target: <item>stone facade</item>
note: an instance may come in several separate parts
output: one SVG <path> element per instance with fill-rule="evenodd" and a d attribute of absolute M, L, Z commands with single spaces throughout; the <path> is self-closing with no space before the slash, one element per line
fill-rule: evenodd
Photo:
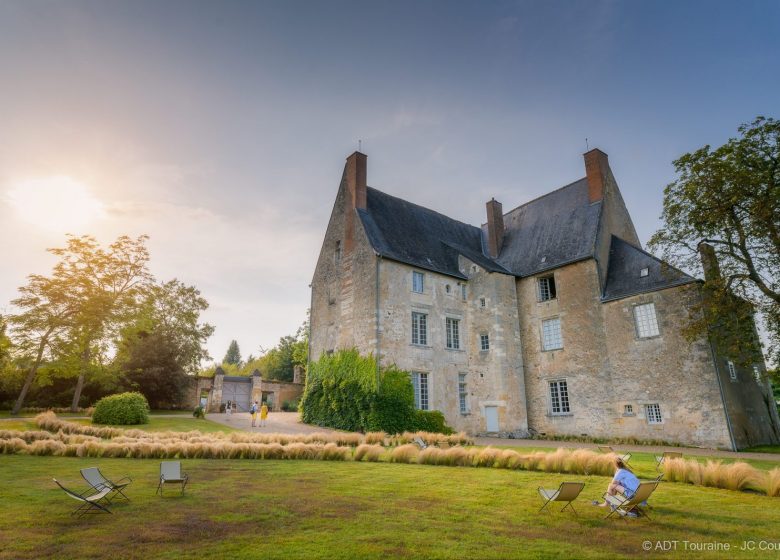
<path fill-rule="evenodd" d="M 366 187 L 366 156 L 356 153 L 348 159 L 312 281 L 310 357 L 352 346 L 364 354 L 374 354 L 382 365 L 394 364 L 414 375 L 419 406 L 440 410 L 453 428 L 475 434 L 493 433 L 521 438 L 529 433 L 661 440 L 709 447 L 732 448 L 779 441 L 780 427 L 767 381 L 737 367 L 736 380 L 706 338 L 689 343 L 681 333 L 701 293 L 701 283 L 644 253 L 604 153 L 594 150 L 585 155 L 587 178 L 504 214 L 496 200 L 487 203 L 488 223 L 477 229 Z M 560 324 L 560 348 L 544 350 L 543 325 Z M 636 309 L 652 314 L 657 324 L 651 336 L 640 336 Z M 553 297 L 540 297 L 540 280 L 554 283 Z M 425 340 L 419 338 L 419 316 L 425 320 Z M 396 227 L 410 231 L 411 241 L 397 235 Z M 457 326 L 457 344 L 453 340 L 453 325 Z M 562 406 L 562 390 L 569 402 Z M 560 234 L 561 242 L 549 239 Z"/>

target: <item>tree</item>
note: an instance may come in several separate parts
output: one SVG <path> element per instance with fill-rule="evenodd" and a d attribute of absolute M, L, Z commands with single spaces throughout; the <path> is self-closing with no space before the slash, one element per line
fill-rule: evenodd
<path fill-rule="evenodd" d="M 181 362 L 178 343 L 172 333 L 163 329 L 149 333 L 142 331 L 129 340 L 125 341 L 125 356 L 120 365 L 124 390 L 141 392 L 146 398 L 153 409 L 165 408 L 180 402 L 187 384 L 187 376 Z"/>
<path fill-rule="evenodd" d="M 236 340 L 232 340 L 226 353 L 223 359 L 223 363 L 228 364 L 237 365 L 241 364 L 241 356 L 238 344 Z"/>
<path fill-rule="evenodd" d="M 62 338 L 65 332 L 72 324 L 78 309 L 78 302 L 64 283 L 39 275 L 31 275 L 27 285 L 19 288 L 21 296 L 10 302 L 22 311 L 10 316 L 8 320 L 13 329 L 12 333 L 20 362 L 27 371 L 20 393 L 10 413 L 14 415 L 19 413 L 30 388 L 45 357 L 52 355 L 54 348 L 63 344 Z"/>
<path fill-rule="evenodd" d="M 720 278 L 708 278 L 707 320 L 693 325 L 693 331 L 712 330 L 714 317 L 736 316 L 729 324 L 739 332 L 726 334 L 733 339 L 741 339 L 751 345 L 752 322 L 746 318 L 755 310 L 762 314 L 769 338 L 769 355 L 776 363 L 780 357 L 780 122 L 771 118 L 757 117 L 753 122 L 739 127 L 740 138 L 733 138 L 719 148 L 712 150 L 709 145 L 681 157 L 673 162 L 679 177 L 665 188 L 662 217 L 663 227 L 654 234 L 649 244 L 651 249 L 660 251 L 669 262 L 700 272 L 699 245 L 702 241 L 714 248 L 714 255 L 720 267 Z M 746 351 L 743 347 L 741 355 L 755 354 L 756 348 Z"/>
<path fill-rule="evenodd" d="M 20 288 L 20 296 L 11 303 L 21 311 L 9 317 L 15 342 L 22 356 L 29 364 L 29 370 L 14 410 L 18 412 L 44 358 L 71 358 L 67 363 L 72 363 L 77 358 L 78 367 L 77 382 L 71 407 L 75 410 L 78 406 L 86 377 L 96 364 L 105 363 L 107 355 L 118 332 L 135 310 L 151 279 L 147 266 L 149 257 L 145 245 L 146 235 L 133 239 L 126 236 L 120 237 L 105 250 L 91 236 L 69 237 L 65 247 L 47 250 L 61 259 L 54 266 L 51 276 L 31 275 L 27 285 Z"/>
<path fill-rule="evenodd" d="M 210 358 L 204 345 L 215 329 L 207 323 L 200 323 L 200 313 L 208 308 L 208 303 L 196 288 L 187 286 L 175 279 L 170 281 L 151 285 L 132 323 L 123 330 L 114 363 L 121 375 L 124 388 L 139 391 L 145 395 L 154 408 L 177 403 L 186 384 L 186 375 L 199 373 L 201 360 Z"/>

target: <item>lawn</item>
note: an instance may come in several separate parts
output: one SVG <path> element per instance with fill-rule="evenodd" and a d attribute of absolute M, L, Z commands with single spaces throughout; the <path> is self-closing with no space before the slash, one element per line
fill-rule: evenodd
<path fill-rule="evenodd" d="M 778 498 L 664 482 L 652 499 L 651 519 L 603 519 L 605 511 L 587 504 L 602 493 L 609 478 L 492 469 L 375 463 L 249 460 L 187 460 L 182 463 L 192 479 L 185 495 L 180 497 L 171 486 L 163 499 L 154 495 L 159 462 L 154 460 L 69 458 L 0 455 L 0 486 L 3 490 L 3 514 L 0 518 L 0 558 L 242 558 L 349 558 L 398 556 L 412 558 L 593 558 L 634 557 L 775 558 L 777 551 L 739 551 L 743 541 L 778 543 L 780 512 Z M 131 476 L 130 503 L 116 503 L 113 515 L 95 515 L 78 519 L 68 514 L 77 504 L 52 484 L 53 475 L 67 486 L 84 487 L 77 469 L 98 464 L 109 477 Z M 539 485 L 554 486 L 564 480 L 584 480 L 587 485 L 576 504 L 580 517 L 567 513 L 536 513 L 542 503 L 535 491 Z M 685 552 L 683 541 L 702 543 L 731 543 L 729 552 Z M 679 541 L 677 552 L 643 551 L 643 541 Z"/>

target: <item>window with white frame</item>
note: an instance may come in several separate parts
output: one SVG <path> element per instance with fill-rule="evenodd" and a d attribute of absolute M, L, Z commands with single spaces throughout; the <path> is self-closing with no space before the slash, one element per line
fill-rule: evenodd
<path fill-rule="evenodd" d="M 563 345 L 561 331 L 560 318 L 553 318 L 542 321 L 542 345 L 544 351 L 559 349 L 563 348 Z"/>
<path fill-rule="evenodd" d="M 445 286 L 445 290 L 448 295 L 451 291 L 451 287 L 450 284 L 446 284 Z"/>
<path fill-rule="evenodd" d="M 538 287 L 538 297 L 539 301 L 547 301 L 557 298 L 555 281 L 553 276 L 546 276 L 548 277 L 539 278 L 537 283 Z"/>
<path fill-rule="evenodd" d="M 753 365 L 754 379 L 755 377 L 756 382 L 761 382 L 761 371 L 759 366 L 757 365 Z"/>
<path fill-rule="evenodd" d="M 732 381 L 737 381 L 737 373 L 735 365 L 732 361 L 728 361 L 727 364 L 729 374 L 731 382 Z"/>
<path fill-rule="evenodd" d="M 645 267 L 640 269 L 640 277 L 645 277 L 649 276 L 649 268 Z"/>
<path fill-rule="evenodd" d="M 567 384 L 567 380 L 558 380 L 549 382 L 550 396 L 550 410 L 552 415 L 561 414 L 566 414 L 570 413 L 569 397 Z"/>
<path fill-rule="evenodd" d="M 424 410 L 429 410 L 429 397 L 428 374 L 423 372 L 411 372 L 411 379 L 414 390 L 415 409 Z"/>
<path fill-rule="evenodd" d="M 481 299 L 480 297 L 480 306 L 481 308 L 485 308 L 486 306 L 486 298 L 482 297 Z"/>
<path fill-rule="evenodd" d="M 467 390 L 466 374 L 460 373 L 462 374 L 458 374 L 458 385 L 459 405 L 460 413 L 464 414 L 468 413 Z"/>
<path fill-rule="evenodd" d="M 658 424 L 662 423 L 662 417 L 661 412 L 660 405 L 656 403 L 645 405 L 646 414 L 647 422 L 650 424 Z"/>
<path fill-rule="evenodd" d="M 659 328 L 656 315 L 654 303 L 638 305 L 633 307 L 637 336 L 640 338 L 647 338 L 657 336 L 660 334 Z"/>
<path fill-rule="evenodd" d="M 427 315 L 424 313 L 412 312 L 412 344 L 419 345 L 427 345 Z"/>
<path fill-rule="evenodd" d="M 466 301 L 467 299 L 467 292 L 466 285 L 467 284 L 463 283 L 461 285 L 461 296 L 463 301 Z"/>
<path fill-rule="evenodd" d="M 459 320 L 457 319 L 446 317 L 446 347 L 449 349 L 460 349 L 459 334 Z"/>
<path fill-rule="evenodd" d="M 422 272 L 414 271 L 412 273 L 412 291 L 418 293 L 424 293 L 424 275 Z"/>
<path fill-rule="evenodd" d="M 490 347 L 489 342 L 489 335 L 487 334 L 481 334 L 480 337 L 480 347 L 481 351 L 488 351 Z"/>
<path fill-rule="evenodd" d="M 625 404 L 624 407 L 624 415 L 629 416 L 633 416 L 633 405 L 629 404 Z"/>

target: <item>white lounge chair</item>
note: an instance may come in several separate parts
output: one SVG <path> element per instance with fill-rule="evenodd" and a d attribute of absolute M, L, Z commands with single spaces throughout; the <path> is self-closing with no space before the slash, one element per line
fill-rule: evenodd
<path fill-rule="evenodd" d="M 541 487 L 538 488 L 538 493 L 545 502 L 539 512 L 543 511 L 552 501 L 567 502 L 561 510 L 562 511 L 569 507 L 577 515 L 578 515 L 573 506 L 572 502 L 578 497 L 585 485 L 584 483 L 578 482 L 562 482 L 558 489 L 545 489 Z"/>
<path fill-rule="evenodd" d="M 636 491 L 630 498 L 620 494 L 612 495 L 605 493 L 604 496 L 605 501 L 609 504 L 612 511 L 606 517 L 608 518 L 616 513 L 623 517 L 631 517 L 630 512 L 635 512 L 637 516 L 641 515 L 649 518 L 645 510 L 640 509 L 640 505 L 644 503 L 656 489 L 660 482 L 657 478 L 654 482 L 641 482 Z"/>
<path fill-rule="evenodd" d="M 414 438 L 413 442 L 418 445 L 418 446 L 422 451 L 422 449 L 426 449 L 429 445 L 420 437 L 418 436 Z"/>
<path fill-rule="evenodd" d="M 70 514 L 72 515 L 77 514 L 81 517 L 86 514 L 99 513 L 113 513 L 106 507 L 98 502 L 105 499 L 107 495 L 112 491 L 108 487 L 96 492 L 94 488 L 91 488 L 83 494 L 79 494 L 66 488 L 55 479 L 53 479 L 54 483 L 58 485 L 68 496 L 80 502 L 79 507 Z"/>
<path fill-rule="evenodd" d="M 616 451 L 610 446 L 598 446 L 599 451 L 606 453 L 610 453 L 614 454 L 619 458 L 626 464 L 628 465 L 631 457 L 632 456 L 630 452 L 625 453 L 621 453 Z"/>
<path fill-rule="evenodd" d="M 668 459 L 681 459 L 683 456 L 682 452 L 674 452 L 666 451 L 659 456 L 655 456 L 657 463 L 656 468 L 659 469 L 662 467 L 664 461 Z"/>
<path fill-rule="evenodd" d="M 129 501 L 129 499 L 123 491 L 132 481 L 129 477 L 125 477 L 114 482 L 104 477 L 97 467 L 84 468 L 80 471 L 83 478 L 97 491 L 101 491 L 106 488 L 115 494 L 119 494 L 125 499 Z M 106 499 L 110 503 L 113 499 L 110 497 Z"/>
<path fill-rule="evenodd" d="M 181 484 L 181 493 L 183 494 L 188 481 L 188 475 L 181 472 L 181 461 L 168 461 L 160 463 L 160 478 L 157 490 L 155 493 L 159 492 L 162 497 L 164 485 L 170 483 Z"/>

